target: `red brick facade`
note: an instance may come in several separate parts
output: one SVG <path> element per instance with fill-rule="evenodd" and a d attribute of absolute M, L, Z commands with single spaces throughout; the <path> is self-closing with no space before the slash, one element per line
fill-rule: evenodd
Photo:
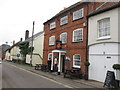
<path fill-rule="evenodd" d="M 73 55 L 76 54 L 80 54 L 81 61 L 80 62 L 80 68 L 83 74 L 84 74 L 86 70 L 85 69 L 84 63 L 87 59 L 87 24 L 86 26 L 83 24 L 87 23 L 87 19 L 86 17 L 88 14 L 89 13 L 94 10 L 95 4 L 93 3 L 80 3 L 80 2 L 76 4 L 69 7 L 65 10 L 64 10 L 57 14 L 57 15 L 46 22 L 44 24 L 44 33 L 45 31 L 44 40 L 44 48 L 43 59 L 44 57 L 43 62 L 43 64 L 47 64 L 48 58 L 48 54 L 52 52 L 52 50 L 56 50 L 56 44 L 53 46 L 49 46 L 49 37 L 53 35 L 55 35 L 55 40 L 59 40 L 60 38 L 60 34 L 64 32 L 67 32 L 67 42 L 66 44 L 62 44 L 62 50 L 65 50 L 66 52 L 65 56 L 69 56 L 70 58 L 70 68 L 74 67 L 73 66 Z M 77 42 L 72 42 L 73 35 L 73 31 L 79 28 L 83 28 L 83 41 Z M 82 8 L 83 8 L 84 8 L 84 17 L 80 19 L 73 21 L 73 12 Z M 66 25 L 60 26 L 60 18 L 67 15 L 68 17 L 68 23 Z M 54 22 L 55 20 L 56 24 L 56 28 L 52 30 L 50 30 L 50 23 Z M 54 54 L 55 56 L 59 56 L 55 53 Z"/>

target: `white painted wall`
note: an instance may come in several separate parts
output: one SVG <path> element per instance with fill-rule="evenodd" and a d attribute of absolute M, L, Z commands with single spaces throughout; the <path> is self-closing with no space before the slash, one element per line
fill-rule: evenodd
<path fill-rule="evenodd" d="M 30 60 L 31 61 L 30 55 L 26 55 L 26 63 L 29 64 L 30 64 Z"/>
<path fill-rule="evenodd" d="M 115 64 L 120 63 L 120 58 L 119 60 L 120 56 L 119 57 L 120 53 L 119 51 L 120 47 L 120 44 L 117 43 L 120 42 L 120 39 L 118 39 L 120 26 L 119 24 L 120 20 L 118 16 L 120 16 L 120 8 L 117 8 L 112 10 L 93 16 L 89 18 L 89 24 L 88 29 L 89 29 L 88 33 L 88 37 L 89 53 L 89 59 L 90 63 L 89 70 L 89 79 L 96 80 L 102 82 L 104 82 L 106 76 L 107 70 L 114 71 L 115 73 L 116 79 L 119 79 L 120 81 L 120 78 L 117 78 L 117 76 L 120 76 L 120 74 L 116 74 L 116 71 L 112 69 L 113 64 Z M 112 38 L 108 39 L 98 40 L 98 36 L 97 23 L 98 20 L 104 19 L 105 18 L 110 18 L 110 37 Z M 111 58 L 106 58 L 109 57 Z"/>
<path fill-rule="evenodd" d="M 32 66 L 35 66 L 36 64 L 42 64 L 42 59 L 40 58 L 40 56 L 43 58 L 43 44 L 44 44 L 44 33 L 38 36 L 36 38 L 34 38 L 33 42 L 34 42 L 34 51 L 33 51 L 33 54 L 39 54 L 39 55 L 34 55 L 32 56 Z M 26 57 L 26 63 L 30 64 L 30 55 L 27 55 L 27 57 Z M 39 56 L 39 55 L 41 55 Z"/>
<path fill-rule="evenodd" d="M 12 60 L 12 58 L 16 59 L 20 59 L 22 57 L 17 57 L 17 54 L 20 54 L 20 50 L 18 46 L 13 46 L 15 47 L 11 48 L 10 55 L 10 60 Z"/>
<path fill-rule="evenodd" d="M 99 44 L 93 45 L 89 47 L 89 61 L 91 65 L 89 67 L 89 79 L 96 80 L 102 82 L 104 82 L 106 76 L 107 70 L 114 71 L 116 76 L 116 71 L 112 68 L 113 64 L 119 63 L 118 62 L 118 44 L 116 43 L 103 43 Z M 112 58 L 107 58 L 107 57 L 111 57 Z M 119 46 L 120 48 L 120 43 Z"/>
<path fill-rule="evenodd" d="M 10 54 L 8 49 L 5 54 L 5 58 L 6 60 L 10 60 Z"/>
<path fill-rule="evenodd" d="M 89 18 L 89 24 L 88 29 L 89 27 L 88 40 L 88 45 L 91 45 L 96 43 L 107 42 L 118 42 L 118 8 L 112 10 L 96 15 Z M 105 18 L 107 18 L 110 17 L 110 33 L 111 39 L 102 40 L 98 40 L 98 34 L 97 25 L 97 21 Z"/>

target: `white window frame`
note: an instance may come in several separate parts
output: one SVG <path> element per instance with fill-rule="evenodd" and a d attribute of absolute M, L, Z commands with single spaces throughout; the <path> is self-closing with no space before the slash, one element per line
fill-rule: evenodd
<path fill-rule="evenodd" d="M 49 44 L 50 46 L 55 44 L 55 36 L 51 36 L 50 38 L 49 36 Z M 52 39 L 53 39 L 53 40 L 52 41 Z"/>
<path fill-rule="evenodd" d="M 76 28 L 73 32 L 73 35 L 72 42 L 79 42 L 83 41 L 83 28 L 78 28 L 77 30 Z M 75 31 L 79 31 L 80 30 L 82 33 L 82 37 L 81 35 L 82 40 L 76 41 L 75 38 Z"/>
<path fill-rule="evenodd" d="M 73 12 L 73 20 L 76 20 L 84 17 L 84 8 L 82 8 L 78 10 Z"/>
<path fill-rule="evenodd" d="M 68 22 L 68 16 L 65 16 L 60 19 L 60 24 L 61 26 L 67 24 Z"/>
<path fill-rule="evenodd" d="M 98 37 L 98 40 L 102 39 L 106 39 L 110 38 L 110 18 L 105 18 L 97 21 Z M 101 27 L 100 25 L 101 22 Z M 107 28 L 107 32 L 106 30 Z M 100 33 L 100 31 L 101 31 L 101 32 Z"/>
<path fill-rule="evenodd" d="M 51 24 L 50 22 L 50 30 L 54 29 L 55 27 L 56 29 L 56 22 L 52 22 Z"/>
<path fill-rule="evenodd" d="M 81 57 L 80 54 L 74 54 L 73 57 L 73 67 L 78 68 L 82 67 L 79 65 L 79 66 L 77 65 L 75 65 L 75 60 L 80 62 L 79 64 L 81 63 Z M 75 59 L 75 55 L 79 55 L 80 57 L 80 59 L 79 60 Z"/>
<path fill-rule="evenodd" d="M 60 34 L 60 41 L 62 41 L 62 45 L 63 44 L 67 43 L 67 32 L 64 32 Z M 65 39 L 63 38 L 65 34 L 66 36 L 66 42 Z"/>
<path fill-rule="evenodd" d="M 52 55 L 54 54 L 50 53 L 48 55 L 48 61 L 50 57 L 51 54 L 51 58 L 52 60 Z"/>

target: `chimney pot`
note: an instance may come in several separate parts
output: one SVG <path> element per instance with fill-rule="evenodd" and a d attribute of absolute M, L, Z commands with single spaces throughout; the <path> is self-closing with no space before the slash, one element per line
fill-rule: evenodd
<path fill-rule="evenodd" d="M 25 35 L 25 40 L 29 38 L 29 30 L 26 30 Z"/>

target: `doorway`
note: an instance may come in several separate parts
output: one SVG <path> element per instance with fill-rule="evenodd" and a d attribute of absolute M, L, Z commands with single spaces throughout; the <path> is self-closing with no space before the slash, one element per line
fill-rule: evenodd
<path fill-rule="evenodd" d="M 63 74 L 65 70 L 65 55 L 61 55 L 61 70 Z"/>

